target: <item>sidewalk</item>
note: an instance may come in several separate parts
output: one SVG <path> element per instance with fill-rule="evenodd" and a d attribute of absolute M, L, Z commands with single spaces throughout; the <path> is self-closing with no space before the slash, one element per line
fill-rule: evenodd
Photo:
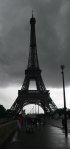
<path fill-rule="evenodd" d="M 63 129 L 62 122 L 62 120 L 49 119 L 45 120 L 47 121 L 47 125 L 48 124 L 55 127 Z M 70 120 L 67 120 L 67 123 L 68 133 L 70 133 Z"/>
<path fill-rule="evenodd" d="M 48 125 L 45 126 L 39 127 L 40 128 L 35 128 L 34 132 L 30 133 L 26 133 L 25 130 L 22 130 L 18 133 L 17 131 L 14 135 L 11 141 L 4 146 L 4 149 L 70 149 L 70 134 L 68 134 L 68 138 L 66 141 L 64 133 L 63 134 L 62 129 Z"/>

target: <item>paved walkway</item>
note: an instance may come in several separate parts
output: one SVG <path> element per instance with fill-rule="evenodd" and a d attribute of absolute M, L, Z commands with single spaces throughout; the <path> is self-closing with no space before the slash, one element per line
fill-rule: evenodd
<path fill-rule="evenodd" d="M 68 134 L 68 138 L 66 141 L 64 133 L 62 130 L 62 129 L 48 125 L 46 123 L 46 126 L 42 126 L 34 129 L 34 131 L 30 133 L 26 133 L 26 132 L 23 128 L 20 132 L 16 132 L 12 138 L 9 143 L 5 144 L 6 145 L 2 148 L 7 149 L 70 149 L 70 134 Z"/>

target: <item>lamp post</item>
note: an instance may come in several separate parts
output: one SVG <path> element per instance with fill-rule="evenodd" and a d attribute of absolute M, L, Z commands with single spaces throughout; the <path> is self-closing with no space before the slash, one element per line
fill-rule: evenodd
<path fill-rule="evenodd" d="M 62 75 L 63 86 L 63 90 L 64 102 L 64 123 L 65 135 L 66 139 L 68 134 L 67 129 L 67 118 L 66 109 L 66 105 L 65 92 L 65 87 L 64 74 L 64 70 L 65 66 L 63 65 L 61 65 L 61 67 L 62 73 L 61 71 Z"/>

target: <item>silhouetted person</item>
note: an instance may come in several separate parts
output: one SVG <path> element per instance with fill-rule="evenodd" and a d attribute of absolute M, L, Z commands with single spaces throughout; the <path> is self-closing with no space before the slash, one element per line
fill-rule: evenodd
<path fill-rule="evenodd" d="M 25 125 L 26 128 L 26 132 L 32 132 L 33 130 L 33 126 L 32 119 L 30 117 L 26 117 L 25 123 L 26 127 Z"/>

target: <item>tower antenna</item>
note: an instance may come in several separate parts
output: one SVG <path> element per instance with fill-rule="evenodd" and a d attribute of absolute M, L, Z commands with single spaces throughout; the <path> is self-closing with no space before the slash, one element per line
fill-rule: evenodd
<path fill-rule="evenodd" d="M 32 17 L 33 19 L 33 15 L 34 11 L 32 9 Z"/>

